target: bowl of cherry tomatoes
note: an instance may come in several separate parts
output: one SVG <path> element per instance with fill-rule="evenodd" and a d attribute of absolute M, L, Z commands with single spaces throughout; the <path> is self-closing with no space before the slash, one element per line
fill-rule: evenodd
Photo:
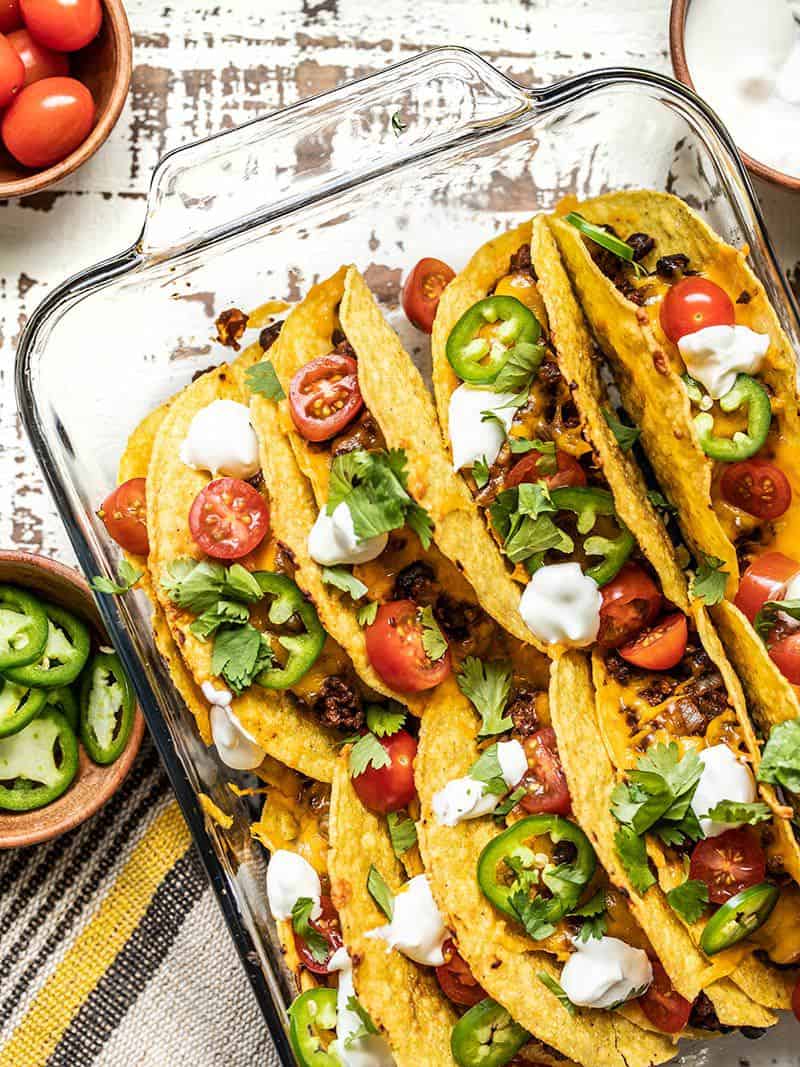
<path fill-rule="evenodd" d="M 107 139 L 121 112 L 131 79 L 131 35 L 121 0 L 0 0 L 0 199 L 29 195 L 56 183 L 85 163 Z"/>

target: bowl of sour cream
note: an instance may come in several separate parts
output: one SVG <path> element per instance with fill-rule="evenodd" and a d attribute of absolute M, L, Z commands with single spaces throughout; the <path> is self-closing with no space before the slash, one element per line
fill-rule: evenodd
<path fill-rule="evenodd" d="M 670 27 L 670 49 L 675 76 L 695 91 L 717 112 L 733 137 L 745 163 L 752 173 L 786 188 L 800 191 L 800 0 L 672 0 Z"/>

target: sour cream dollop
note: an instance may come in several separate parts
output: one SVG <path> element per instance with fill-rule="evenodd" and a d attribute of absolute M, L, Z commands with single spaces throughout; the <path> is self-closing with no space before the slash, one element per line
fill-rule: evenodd
<path fill-rule="evenodd" d="M 217 399 L 199 411 L 191 421 L 187 435 L 180 447 L 180 458 L 183 463 L 196 470 L 208 470 L 213 476 L 224 475 L 244 480 L 254 477 L 261 469 L 258 440 L 250 422 L 248 409 L 246 405 L 227 399 Z"/>
<path fill-rule="evenodd" d="M 573 941 L 576 951 L 570 955 L 561 973 L 560 983 L 570 1001 L 577 1006 L 599 1009 L 608 1009 L 644 992 L 653 980 L 652 966 L 645 952 L 613 937 L 603 937 L 585 942 Z"/>
<path fill-rule="evenodd" d="M 227 766 L 237 770 L 253 770 L 264 761 L 265 752 L 244 728 L 237 717 L 228 706 L 221 704 L 212 704 L 210 711 L 210 722 L 213 741 L 220 758 Z"/>
<path fill-rule="evenodd" d="M 328 972 L 339 972 L 337 992 L 337 1021 L 336 1030 L 337 1036 L 330 1046 L 331 1051 L 345 1067 L 394 1067 L 395 1062 L 386 1040 L 379 1034 L 369 1034 L 356 1038 L 352 1038 L 362 1027 L 362 1022 L 358 1014 L 347 1006 L 350 999 L 356 997 L 352 974 L 352 962 L 345 948 L 341 946 L 332 956 L 328 965 Z"/>
<path fill-rule="evenodd" d="M 589 645 L 596 639 L 599 630 L 602 595 L 596 583 L 583 573 L 578 562 L 544 565 L 535 572 L 523 593 L 520 602 L 520 614 L 531 632 L 539 639 L 552 644 L 565 642 L 574 645 Z"/>
<path fill-rule="evenodd" d="M 432 799 L 432 806 L 437 822 L 444 826 L 455 826 L 460 822 L 480 817 L 493 811 L 501 797 L 486 792 L 485 784 L 468 776 L 449 781 Z M 497 743 L 497 755 L 503 779 L 510 790 L 517 785 L 527 771 L 528 763 L 524 748 L 518 740 Z"/>
<path fill-rule="evenodd" d="M 297 853 L 287 850 L 279 849 L 273 853 L 268 863 L 266 880 L 267 896 L 273 918 L 277 920 L 288 920 L 297 901 L 302 898 L 310 898 L 314 903 L 311 913 L 311 919 L 317 919 L 321 914 L 321 883 L 318 875 L 310 863 Z"/>
<path fill-rule="evenodd" d="M 330 566 L 365 563 L 378 557 L 383 551 L 388 541 L 388 534 L 384 533 L 361 541 L 356 538 L 352 517 L 347 504 L 343 501 L 334 510 L 332 515 L 328 515 L 326 508 L 322 508 L 309 534 L 308 549 L 311 556 L 315 561 L 323 566 Z"/>
<path fill-rule="evenodd" d="M 516 409 L 510 405 L 515 395 L 510 393 L 497 393 L 487 389 L 474 388 L 462 383 L 451 395 L 449 407 L 449 431 L 453 456 L 453 467 L 456 471 L 473 466 L 478 460 L 483 460 L 489 465 L 494 463 L 507 436 L 493 419 L 483 420 L 483 412 L 491 411 L 500 418 L 506 431 L 510 430 Z"/>
<path fill-rule="evenodd" d="M 410 879 L 394 899 L 393 917 L 389 924 L 367 932 L 366 937 L 386 940 L 389 949 L 395 948 L 417 963 L 430 966 L 440 966 L 444 961 L 442 946 L 449 934 L 433 897 L 426 875 L 422 874 Z"/>
<path fill-rule="evenodd" d="M 698 818 L 706 837 L 715 837 L 741 824 L 719 823 L 703 817 L 720 802 L 724 800 L 747 803 L 753 802 L 756 798 L 756 784 L 752 773 L 748 766 L 739 761 L 727 745 L 721 744 L 701 750 L 698 754 L 704 767 L 693 797 L 691 807 Z"/>
<path fill-rule="evenodd" d="M 678 348 L 689 374 L 703 385 L 709 395 L 717 400 L 733 388 L 738 372 L 754 376 L 759 370 L 770 344 L 769 335 L 757 333 L 743 325 L 714 325 L 683 336 L 678 342 Z"/>

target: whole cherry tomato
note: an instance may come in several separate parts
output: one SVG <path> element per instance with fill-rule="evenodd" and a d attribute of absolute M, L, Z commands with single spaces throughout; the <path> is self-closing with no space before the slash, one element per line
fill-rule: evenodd
<path fill-rule="evenodd" d="M 102 10 L 100 0 L 20 0 L 20 5 L 25 24 L 34 39 L 49 49 L 65 52 L 75 51 L 88 45 L 98 34 L 102 21 Z"/>
<path fill-rule="evenodd" d="M 289 391 L 289 401 L 291 417 L 298 431 L 306 440 L 318 442 L 330 439 L 348 425 L 364 405 L 358 383 L 356 361 L 349 356 L 333 352 L 327 355 L 315 358 L 296 372 L 291 381 Z"/>
<path fill-rule="evenodd" d="M 146 524 L 146 480 L 140 477 L 128 480 L 116 488 L 104 501 L 97 513 L 104 523 L 111 537 L 125 550 L 137 555 L 147 555 L 149 550 L 148 534 Z"/>
<path fill-rule="evenodd" d="M 269 511 L 266 501 L 254 487 L 240 479 L 224 477 L 212 481 L 198 494 L 193 503 L 189 515 L 189 525 L 192 536 L 201 549 L 212 557 L 220 559 L 238 559 L 253 551 L 269 532 Z"/>
<path fill-rule="evenodd" d="M 411 323 L 425 333 L 431 334 L 433 322 L 441 295 L 447 285 L 455 276 L 455 272 L 443 261 L 433 258 L 423 258 L 414 267 L 407 277 L 402 290 L 402 303 L 404 312 Z"/>
<path fill-rule="evenodd" d="M 445 994 L 453 1003 L 467 1007 L 473 1006 L 486 997 L 486 993 L 474 978 L 469 967 L 459 953 L 452 939 L 448 939 L 442 944 L 442 952 L 445 960 L 444 964 L 436 967 L 436 975 L 440 986 Z"/>
<path fill-rule="evenodd" d="M 423 627 L 418 606 L 412 600 L 399 600 L 381 604 L 374 620 L 365 630 L 366 649 L 371 664 L 386 683 L 398 691 L 406 693 L 423 691 L 434 687 L 452 672 L 449 648 L 438 659 L 433 660 L 428 656 L 423 643 Z"/>
<path fill-rule="evenodd" d="M 766 858 L 757 837 L 748 829 L 731 829 L 717 836 L 704 839 L 696 844 L 691 855 L 689 879 L 703 881 L 708 888 L 710 901 L 720 905 L 748 888 L 763 882 L 766 874 Z"/>
<path fill-rule="evenodd" d="M 69 61 L 65 54 L 48 49 L 34 40 L 27 29 L 22 28 L 9 34 L 8 39 L 22 61 L 25 73 L 25 85 L 51 77 L 66 76 L 69 72 Z"/>
<path fill-rule="evenodd" d="M 586 474 L 578 461 L 567 453 L 560 450 L 555 452 L 556 471 L 552 473 L 541 473 L 540 466 L 548 467 L 548 462 L 552 457 L 533 450 L 518 460 L 505 477 L 505 487 L 510 488 L 526 482 L 532 483 L 543 480 L 548 489 L 564 487 L 585 486 L 587 482 Z"/>
<path fill-rule="evenodd" d="M 638 998 L 638 1002 L 650 1022 L 661 1031 L 670 1034 L 678 1033 L 686 1027 L 692 1010 L 692 1003 L 681 996 L 674 988 L 659 960 L 651 959 L 653 974 L 653 981 L 644 994 Z"/>
<path fill-rule="evenodd" d="M 0 33 L 6 34 L 18 28 L 22 25 L 22 17 L 20 9 L 20 0 L 0 0 Z"/>
<path fill-rule="evenodd" d="M 633 641 L 619 647 L 619 655 L 629 663 L 647 670 L 666 670 L 675 666 L 682 658 L 688 642 L 688 627 L 686 617 L 679 611 L 662 618 L 660 622 L 642 633 Z"/>
<path fill-rule="evenodd" d="M 733 325 L 735 321 L 735 309 L 730 297 L 721 287 L 706 278 L 698 277 L 685 277 L 670 287 L 662 302 L 660 313 L 661 326 L 669 339 L 676 343 L 683 337 L 706 327 L 718 325 Z"/>
<path fill-rule="evenodd" d="M 522 742 L 528 763 L 528 770 L 519 784 L 527 790 L 520 802 L 525 811 L 533 814 L 544 813 L 567 814 L 571 808 L 571 800 L 566 779 L 559 756 L 555 732 L 552 727 L 545 727 L 528 737 Z"/>
<path fill-rule="evenodd" d="M 8 38 L 0 34 L 0 108 L 7 107 L 23 87 L 25 80 L 25 69 L 21 58 Z"/>
<path fill-rule="evenodd" d="M 599 646 L 606 648 L 616 648 L 634 638 L 655 620 L 661 607 L 662 597 L 658 586 L 642 566 L 633 562 L 627 562 L 614 578 L 601 588 L 602 602 L 600 610 L 600 627 L 597 639 Z"/>
<path fill-rule="evenodd" d="M 769 520 L 776 519 L 785 513 L 791 503 L 792 492 L 789 480 L 783 471 L 773 464 L 765 460 L 756 458 L 732 463 L 725 468 L 720 482 L 720 486 L 723 497 L 731 505 L 737 507 L 758 518 Z"/>
<path fill-rule="evenodd" d="M 800 563 L 778 552 L 769 552 L 759 557 L 750 564 L 742 576 L 734 603 L 747 617 L 752 622 L 767 600 L 779 600 L 783 598 L 783 590 L 790 579 L 800 571 Z"/>
<path fill-rule="evenodd" d="M 90 91 L 80 82 L 70 77 L 49 77 L 26 86 L 16 96 L 3 117 L 0 132 L 7 149 L 24 166 L 35 168 L 48 167 L 66 158 L 85 140 L 95 121 L 95 106 Z"/>
<path fill-rule="evenodd" d="M 379 743 L 388 753 L 390 762 L 382 767 L 369 766 L 360 774 L 352 778 L 353 788 L 364 806 L 375 813 L 388 813 L 407 808 L 416 795 L 413 766 L 417 750 L 417 742 L 406 730 L 400 730 L 394 734 L 378 739 Z"/>

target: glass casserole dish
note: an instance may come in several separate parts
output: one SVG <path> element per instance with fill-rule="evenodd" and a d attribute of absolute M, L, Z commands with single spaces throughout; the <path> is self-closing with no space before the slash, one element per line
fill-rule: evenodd
<path fill-rule="evenodd" d="M 428 341 L 410 326 L 398 308 L 401 274 L 423 255 L 439 255 L 457 269 L 491 235 L 553 206 L 566 194 L 588 197 L 615 188 L 652 188 L 676 193 L 701 212 L 728 243 L 749 245 L 752 261 L 794 346 L 800 345 L 796 312 L 778 267 L 751 186 L 730 138 L 711 111 L 687 90 L 666 77 L 635 70 L 609 69 L 582 75 L 543 89 L 524 90 L 469 50 L 444 47 L 229 132 L 170 153 L 154 173 L 142 235 L 135 246 L 62 284 L 39 306 L 24 331 L 17 354 L 16 383 L 20 413 L 85 573 L 114 575 L 119 552 L 94 510 L 116 483 L 117 463 L 128 435 L 144 415 L 206 368 L 229 355 L 210 342 L 215 315 L 230 306 L 253 310 L 269 300 L 295 301 L 318 279 L 350 260 L 357 264 L 424 373 L 428 368 Z M 152 640 L 149 603 L 142 592 L 102 600 L 100 610 L 126 667 L 283 1062 L 292 1062 L 284 1028 L 290 988 L 266 907 L 264 854 L 250 836 L 247 804 L 223 787 L 230 774 L 201 742 Z M 752 1064 L 795 1064 L 785 1023 L 755 1046 L 739 1037 L 685 1052 L 680 1061 L 725 1065 L 741 1051 Z M 197 799 L 203 791 L 235 819 L 227 831 L 206 820 Z"/>

